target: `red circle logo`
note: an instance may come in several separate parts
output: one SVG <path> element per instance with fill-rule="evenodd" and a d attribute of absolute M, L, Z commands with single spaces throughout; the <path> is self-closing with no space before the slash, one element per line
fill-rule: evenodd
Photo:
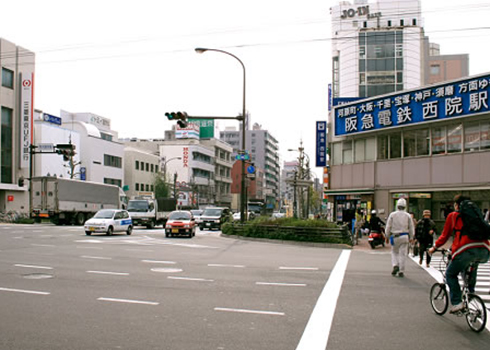
<path fill-rule="evenodd" d="M 31 84 L 31 80 L 24 80 L 22 84 L 24 87 L 30 87 L 32 83 Z"/>

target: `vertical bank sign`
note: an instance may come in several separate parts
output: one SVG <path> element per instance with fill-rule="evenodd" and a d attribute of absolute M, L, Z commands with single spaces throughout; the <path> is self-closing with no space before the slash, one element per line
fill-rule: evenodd
<path fill-rule="evenodd" d="M 327 121 L 317 121 L 316 124 L 316 167 L 326 167 L 327 150 L 326 139 Z"/>
<path fill-rule="evenodd" d="M 21 75 L 21 104 L 20 109 L 21 123 L 20 128 L 21 132 L 20 139 L 20 167 L 25 168 L 29 167 L 30 147 L 33 140 L 33 94 L 34 90 L 33 86 L 34 82 L 34 72 L 23 72 Z"/>
<path fill-rule="evenodd" d="M 490 74 L 485 74 L 467 79 L 454 81 L 439 85 L 432 85 L 422 89 L 405 91 L 400 93 L 386 95 L 374 98 L 365 99 L 358 102 L 335 106 L 334 111 L 334 136 L 344 136 L 374 131 L 380 131 L 403 126 L 416 125 L 429 122 L 463 118 L 485 113 L 490 113 L 489 93 L 490 89 Z"/>

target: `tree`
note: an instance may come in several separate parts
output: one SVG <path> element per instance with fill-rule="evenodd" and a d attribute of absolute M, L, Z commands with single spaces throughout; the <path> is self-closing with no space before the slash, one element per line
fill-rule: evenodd
<path fill-rule="evenodd" d="M 154 180 L 155 198 L 166 198 L 170 197 L 171 189 L 168 182 L 164 180 L 163 174 L 157 174 Z"/>

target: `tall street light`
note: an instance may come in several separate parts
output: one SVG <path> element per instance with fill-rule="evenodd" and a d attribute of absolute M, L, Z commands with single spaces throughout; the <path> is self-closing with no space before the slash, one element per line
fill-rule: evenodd
<path fill-rule="evenodd" d="M 167 172 L 167 165 L 170 161 L 175 160 L 179 160 L 183 158 L 181 157 L 173 157 L 167 160 L 164 156 L 160 159 L 164 162 L 163 163 L 164 183 L 167 184 L 167 180 L 166 176 Z M 177 173 L 175 173 L 174 180 L 174 198 L 176 195 L 176 177 Z"/>
<path fill-rule="evenodd" d="M 246 152 L 246 72 L 245 67 L 242 61 L 236 56 L 226 51 L 218 49 L 204 48 L 197 48 L 194 50 L 198 53 L 203 53 L 207 51 L 212 51 L 225 54 L 230 56 L 236 59 L 241 65 L 243 69 L 243 102 L 242 119 L 241 117 L 242 125 L 242 148 L 241 153 L 244 155 Z M 246 181 L 245 162 L 243 158 L 241 161 L 242 169 L 241 173 L 241 177 L 240 214 L 240 219 L 241 223 L 244 223 L 246 216 Z"/>

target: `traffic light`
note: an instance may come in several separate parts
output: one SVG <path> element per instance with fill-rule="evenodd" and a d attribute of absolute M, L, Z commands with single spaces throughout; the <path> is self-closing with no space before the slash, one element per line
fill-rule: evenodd
<path fill-rule="evenodd" d="M 75 145 L 71 144 L 57 144 L 56 147 L 56 153 L 62 155 L 63 155 L 63 159 L 64 161 L 68 161 L 76 154 L 75 149 L 76 148 Z"/>
<path fill-rule="evenodd" d="M 23 187 L 24 185 L 25 179 L 22 175 L 21 177 L 19 177 L 18 181 L 18 185 L 19 187 Z"/>
<path fill-rule="evenodd" d="M 186 112 L 172 112 L 168 113 L 168 112 L 164 115 L 170 120 L 176 120 L 179 127 L 183 128 L 187 127 L 188 123 L 187 120 L 188 116 Z"/>

